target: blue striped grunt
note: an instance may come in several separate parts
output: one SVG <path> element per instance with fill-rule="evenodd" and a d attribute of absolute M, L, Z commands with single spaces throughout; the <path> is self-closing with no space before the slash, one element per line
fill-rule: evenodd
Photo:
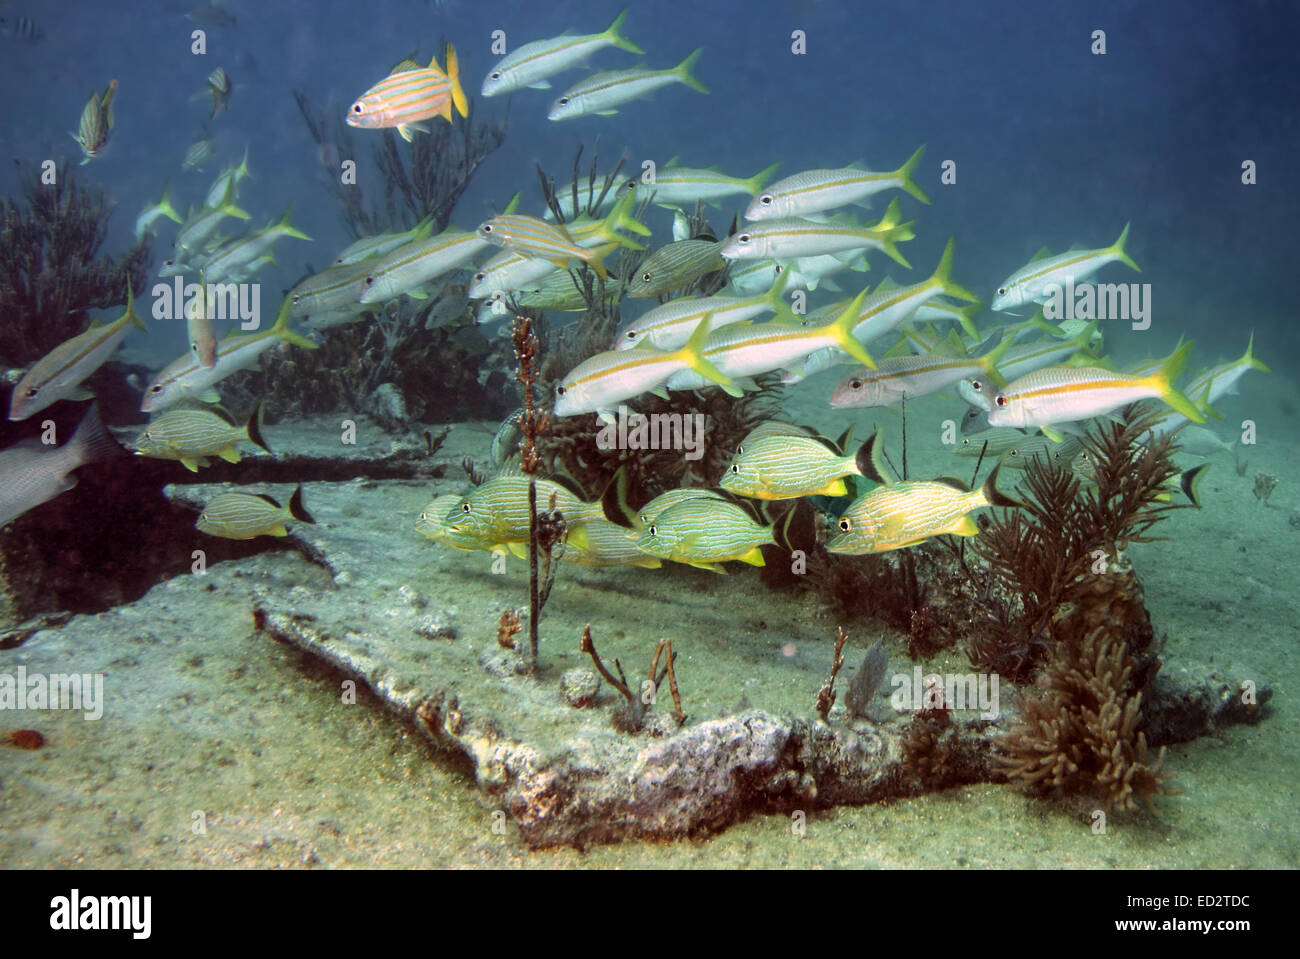
<path fill-rule="evenodd" d="M 235 492 L 222 493 L 205 505 L 196 523 L 197 530 L 209 535 L 226 539 L 247 540 L 266 535 L 281 537 L 288 535 L 286 524 L 292 520 L 315 525 L 315 520 L 303 505 L 301 484 L 298 484 L 286 507 L 270 496 Z"/>
<path fill-rule="evenodd" d="M 773 527 L 757 522 L 745 507 L 721 497 L 688 497 L 660 513 L 641 533 L 636 540 L 637 547 L 652 556 L 723 573 L 722 563 L 735 560 L 756 566 L 765 565 L 759 546 L 776 543 Z"/>
<path fill-rule="evenodd" d="M 137 455 L 152 458 L 176 460 L 192 472 L 210 464 L 207 457 L 215 455 L 230 463 L 239 463 L 241 458 L 236 446 L 241 442 L 250 442 L 271 453 L 270 448 L 261 432 L 262 405 L 259 401 L 244 426 L 238 426 L 224 415 L 209 409 L 185 408 L 169 410 L 152 420 L 140 434 L 132 448 Z"/>

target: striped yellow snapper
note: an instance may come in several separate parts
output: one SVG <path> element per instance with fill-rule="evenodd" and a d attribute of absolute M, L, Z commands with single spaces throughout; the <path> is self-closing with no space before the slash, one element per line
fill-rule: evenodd
<path fill-rule="evenodd" d="M 84 155 L 81 165 L 85 165 L 98 156 L 110 137 L 114 123 L 112 103 L 116 90 L 118 81 L 115 77 L 109 84 L 103 94 L 92 94 L 82 113 L 78 132 L 70 135 L 79 145 Z"/>
<path fill-rule="evenodd" d="M 1015 507 L 1022 505 L 1001 493 L 996 486 L 999 470 L 996 466 L 979 489 L 969 490 L 960 479 L 948 478 L 932 481 L 894 481 L 886 473 L 876 470 L 873 478 L 882 484 L 852 503 L 838 519 L 826 546 L 827 552 L 852 555 L 876 553 L 911 547 L 937 535 L 974 536 L 980 531 L 970 513 L 975 509 L 991 506 Z"/>
<path fill-rule="evenodd" d="M 31 367 L 14 388 L 11 395 L 8 419 L 12 421 L 23 420 L 63 399 L 88 399 L 90 394 L 79 386 L 113 354 L 132 326 L 148 330 L 134 309 L 132 292 L 128 282 L 125 312 L 114 322 L 107 324 L 92 324 L 86 331 L 60 344 Z"/>
<path fill-rule="evenodd" d="M 749 377 L 781 368 L 829 345 L 839 348 L 860 362 L 874 367 L 874 361 L 852 334 L 855 317 L 852 306 L 838 317 L 820 326 L 807 327 L 773 321 L 761 324 L 749 322 L 731 325 L 710 335 L 702 351 L 702 356 L 727 378 Z M 665 384 L 669 390 L 701 389 L 711 384 L 694 369 L 686 369 L 674 374 Z M 866 294 L 864 290 L 854 305 Z"/>
<path fill-rule="evenodd" d="M 187 325 L 187 338 L 193 357 L 204 367 L 210 369 L 215 366 L 217 342 L 212 323 L 212 317 L 208 315 L 207 278 L 205 271 L 200 271 L 200 287 L 205 293 L 201 296 L 195 296 L 185 301 L 184 308 Z"/>
<path fill-rule="evenodd" d="M 93 403 L 82 419 L 71 438 L 62 446 L 51 449 L 40 443 L 21 443 L 0 451 L 0 528 L 31 509 L 48 501 L 74 487 L 77 480 L 70 475 L 80 467 L 115 454 L 120 449 L 105 430 L 96 407 Z"/>
<path fill-rule="evenodd" d="M 529 477 L 521 475 L 504 475 L 487 480 L 451 505 L 443 519 L 445 526 L 458 536 L 470 536 L 497 543 L 528 542 L 530 532 L 530 516 L 528 504 Z M 584 501 L 572 491 L 554 481 L 540 478 L 536 480 L 536 500 L 539 513 L 549 511 L 552 497 L 556 500 L 556 508 L 564 517 L 569 530 L 565 541 L 580 547 L 585 544 L 585 533 L 575 537 L 576 532 L 585 522 L 606 518 L 600 501 Z"/>
<path fill-rule="evenodd" d="M 714 201 L 733 195 L 752 195 L 768 181 L 781 163 L 775 163 L 747 178 L 728 176 L 712 168 L 696 169 L 677 165 L 675 159 L 656 169 L 653 182 L 643 185 L 639 179 L 629 182 L 653 194 L 653 204 L 664 208 L 677 209 L 684 206 L 693 208 L 696 203 L 716 205 Z"/>
<path fill-rule="evenodd" d="M 792 217 L 761 221 L 747 226 L 724 242 L 721 254 L 730 260 L 773 259 L 781 261 L 851 250 L 880 249 L 897 262 L 910 269 L 910 265 L 898 250 L 897 244 L 915 238 L 911 223 L 898 223 L 898 205 L 896 199 L 879 222 L 864 226 L 846 219 L 819 221 Z"/>
<path fill-rule="evenodd" d="M 852 166 L 840 169 L 823 169 L 811 170 L 782 179 L 754 199 L 745 211 L 745 220 L 754 221 L 803 216 L 852 204 L 860 204 L 875 193 L 894 188 L 902 189 L 927 205 L 931 201 L 913 180 L 913 173 L 924 151 L 923 145 L 897 170 L 890 172 L 872 172 Z"/>
<path fill-rule="evenodd" d="M 937 353 L 922 356 L 904 355 L 881 358 L 875 370 L 859 369 L 843 379 L 832 392 L 830 407 L 837 409 L 891 406 L 905 400 L 935 393 L 965 377 L 981 373 L 1003 386 L 1007 383 L 998 370 L 999 362 L 1012 345 L 1011 337 L 1003 336 L 1000 342 L 978 356 L 948 356 Z"/>
<path fill-rule="evenodd" d="M 178 232 L 176 243 L 177 259 L 181 253 L 193 254 L 199 252 L 216 231 L 223 219 L 232 217 L 243 220 L 251 219 L 251 215 L 235 205 L 235 181 L 231 179 L 226 181 L 226 189 L 218 205 L 204 208 L 191 214 Z"/>
<path fill-rule="evenodd" d="M 1078 436 L 1067 435 L 1058 444 L 1040 433 L 1028 434 L 1021 431 L 1006 427 L 990 429 L 964 437 L 954 450 L 958 455 L 978 457 L 982 455 L 987 458 L 996 460 L 1003 466 L 1016 469 L 1027 469 L 1031 461 L 1038 460 L 1043 463 L 1054 463 L 1064 468 L 1069 467 L 1084 445 Z"/>
<path fill-rule="evenodd" d="M 332 267 L 305 278 L 289 292 L 290 316 L 313 316 L 343 312 L 355 315 L 365 311 L 367 307 L 358 302 L 364 291 L 367 278 L 372 275 L 381 259 L 377 257 L 355 263 Z"/>
<path fill-rule="evenodd" d="M 411 229 L 403 232 L 393 232 L 363 237 L 357 240 L 344 249 L 334 260 L 334 266 L 349 265 L 386 254 L 404 245 L 428 238 L 432 234 L 433 217 L 429 214 Z"/>
<path fill-rule="evenodd" d="M 725 268 L 727 264 L 721 254 L 723 243 L 706 239 L 684 239 L 667 244 L 655 250 L 639 266 L 627 286 L 627 295 L 632 298 L 642 298 L 656 296 L 687 286 L 702 276 Z"/>
<path fill-rule="evenodd" d="M 424 507 L 415 525 L 415 529 L 426 537 L 447 546 L 466 551 L 507 549 L 510 544 L 480 538 L 472 533 L 453 530 L 446 522 L 447 516 L 454 510 L 458 511 L 454 514 L 459 517 L 459 505 L 463 497 L 459 494 L 444 494 L 437 497 Z"/>
<path fill-rule="evenodd" d="M 430 132 L 421 121 L 439 116 L 451 123 L 453 105 L 462 117 L 468 117 L 469 105 L 460 84 L 458 60 L 453 47 L 449 43 L 445 49 L 446 73 L 439 67 L 435 54 L 425 68 L 409 58 L 396 65 L 389 75 L 366 91 L 350 108 L 346 118 L 348 125 L 365 129 L 396 128 L 403 139 L 409 142 L 413 139 L 413 131 Z"/>
<path fill-rule="evenodd" d="M 1030 261 L 1026 266 L 1015 272 L 1000 284 L 990 308 L 994 311 L 1007 311 L 1028 303 L 1043 303 L 1049 298 L 1046 288 L 1055 285 L 1063 288 L 1068 283 L 1078 284 L 1111 262 L 1123 262 L 1139 273 L 1141 268 L 1126 254 L 1124 247 L 1129 231 L 1129 224 L 1126 224 L 1118 239 L 1109 247 L 1092 250 L 1073 251 L 1055 256 L 1043 256 Z"/>
<path fill-rule="evenodd" d="M 214 180 L 210 186 L 205 198 L 204 205 L 209 208 L 219 206 L 226 199 L 228 194 L 232 200 L 237 192 L 240 183 L 251 175 L 247 167 L 248 153 L 246 149 L 240 164 L 225 168 Z"/>
<path fill-rule="evenodd" d="M 1096 321 L 1092 321 L 1072 341 L 1046 340 L 1022 346 L 1012 346 L 999 365 L 999 370 L 1006 381 L 1012 381 L 1047 366 L 1061 364 L 1077 353 L 1092 356 L 1089 345 L 1096 331 Z M 986 411 L 991 409 L 998 388 L 1007 384 L 993 384 L 983 377 L 975 376 L 962 380 L 958 385 L 958 394 L 970 404 Z"/>
<path fill-rule="evenodd" d="M 515 214 L 494 217 L 480 225 L 477 232 L 480 237 L 488 242 L 532 258 L 544 259 L 563 269 L 576 262 L 591 267 L 602 280 L 607 276 L 605 265 L 594 251 L 579 246 L 564 227 L 533 217 Z"/>
<path fill-rule="evenodd" d="M 297 485 L 286 507 L 270 496 L 235 492 L 221 493 L 205 505 L 196 523 L 196 528 L 207 535 L 234 540 L 248 540 L 264 535 L 283 537 L 288 535 L 286 524 L 292 520 L 315 525 L 315 520 L 305 508 L 302 498 L 302 486 Z"/>
<path fill-rule="evenodd" d="M 744 441 L 720 481 L 721 488 L 736 495 L 767 500 L 777 500 L 819 495 L 836 497 L 846 495 L 845 477 L 866 475 L 858 464 L 858 456 L 872 454 L 868 443 L 852 455 L 846 455 L 835 444 L 823 438 L 786 432 L 769 434 Z"/>
<path fill-rule="evenodd" d="M 774 260 L 733 261 L 728 273 L 728 292 L 733 295 L 742 296 L 753 295 L 770 288 L 771 285 L 786 269 Z"/>
<path fill-rule="evenodd" d="M 866 258 L 866 250 L 859 249 L 797 258 L 783 264 L 783 270 L 791 275 L 791 287 L 814 291 L 820 288 L 832 291 L 839 291 L 839 286 L 832 276 L 845 270 L 863 272 L 869 269 Z"/>
<path fill-rule="evenodd" d="M 258 332 L 228 335 L 218 343 L 215 368 L 205 368 L 188 351 L 158 374 L 145 390 L 141 405 L 142 412 L 157 412 L 183 399 L 215 397 L 214 385 L 238 370 L 256 367 L 260 354 L 282 342 L 314 350 L 318 345 L 290 329 L 290 297 L 285 297 L 273 327 Z"/>
<path fill-rule="evenodd" d="M 1185 395 L 1194 398 L 1199 407 L 1213 413 L 1213 404 L 1225 395 L 1236 394 L 1236 383 L 1251 369 L 1263 372 L 1271 372 L 1270 368 L 1253 355 L 1253 333 L 1244 354 L 1236 360 L 1207 370 L 1193 379 L 1184 391 Z M 1184 422 L 1186 418 L 1180 413 L 1176 412 L 1163 417 L 1152 432 L 1158 435 Z"/>
<path fill-rule="evenodd" d="M 231 241 L 217 250 L 205 261 L 204 268 L 209 279 L 216 282 L 231 276 L 238 270 L 265 254 L 278 239 L 288 237 L 311 241 L 310 237 L 290 224 L 290 211 L 286 210 L 279 220 L 252 234 Z"/>
<path fill-rule="evenodd" d="M 236 445 L 242 442 L 253 443 L 268 452 L 273 453 L 261 432 L 261 405 L 259 401 L 245 425 L 238 426 L 225 416 L 207 409 L 184 408 L 169 410 L 152 419 L 138 437 L 132 448 L 137 455 L 152 458 L 176 460 L 192 472 L 209 465 L 208 457 L 217 456 L 230 463 L 238 463 L 242 459 Z"/>
<path fill-rule="evenodd" d="M 1197 423 L 1206 423 L 1205 417 L 1185 395 L 1173 386 L 1187 359 L 1193 345 L 1190 340 L 1173 352 L 1155 373 L 1145 376 L 1135 376 L 1095 367 L 1046 367 L 1017 379 L 996 395 L 988 415 L 990 426 L 1039 427 L 1046 436 L 1059 441 L 1061 434 L 1052 428 L 1052 424 L 1074 422 L 1105 414 L 1140 399 L 1159 398 L 1177 411 Z"/>
<path fill-rule="evenodd" d="M 648 524 L 635 541 L 637 548 L 651 556 L 718 572 L 724 572 L 721 563 L 739 561 L 756 566 L 765 565 L 759 546 L 775 543 L 773 526 L 757 523 L 748 510 L 736 503 L 714 496 L 687 498 L 662 511 Z"/>
<path fill-rule="evenodd" d="M 165 183 L 163 189 L 161 198 L 155 203 L 145 207 L 137 217 L 135 225 L 135 236 L 137 241 L 141 240 L 152 225 L 160 216 L 164 216 L 178 224 L 182 225 L 183 221 L 172 205 L 170 183 Z"/>
<path fill-rule="evenodd" d="M 711 319 L 706 315 L 684 346 L 674 351 L 662 351 L 644 346 L 630 351 L 612 350 L 599 353 L 582 362 L 557 384 L 554 412 L 558 416 L 569 416 L 595 412 L 607 417 L 621 403 L 645 392 L 661 390 L 670 378 L 685 370 L 698 374 L 703 381 L 734 389 L 732 380 L 701 354 L 711 329 Z"/>
<path fill-rule="evenodd" d="M 682 346 L 706 315 L 712 316 L 712 330 L 748 320 L 765 313 L 773 312 L 793 323 L 799 322 L 782 298 L 789 276 L 783 274 L 765 294 L 756 297 L 738 298 L 717 296 L 694 298 L 679 298 L 652 309 L 634 320 L 615 335 L 614 348 L 620 350 L 632 349 L 643 343 L 660 350 L 671 350 Z"/>
<path fill-rule="evenodd" d="M 590 76 L 569 89 L 553 103 L 548 114 L 550 120 L 557 121 L 593 114 L 603 116 L 615 115 L 622 104 L 648 95 L 665 86 L 680 83 L 706 94 L 710 91 L 692 75 L 691 70 L 703 50 L 697 49 L 675 67 L 661 70 L 633 69 L 618 71 L 603 71 Z"/>
<path fill-rule="evenodd" d="M 579 36 L 565 35 L 524 44 L 497 62 L 484 80 L 481 90 L 482 96 L 491 97 L 525 88 L 547 89 L 551 87 L 548 78 L 579 65 L 598 50 L 613 47 L 637 54 L 645 53 L 640 47 L 623 36 L 621 32 L 628 10 L 624 8 L 606 30 L 601 33 Z"/>
<path fill-rule="evenodd" d="M 581 280 L 573 271 L 554 271 L 538 282 L 528 284 L 511 295 L 509 299 L 521 309 L 550 310 L 564 312 L 583 312 L 588 308 Z M 604 287 L 605 302 L 611 305 L 622 297 L 622 284 L 611 283 Z M 497 305 L 492 301 L 485 301 L 484 306 L 490 310 Z M 510 315 L 509 310 L 497 311 L 501 317 Z M 488 316 L 487 322 L 498 317 Z"/>
<path fill-rule="evenodd" d="M 474 233 L 452 226 L 437 235 L 405 244 L 376 260 L 366 262 L 371 265 L 362 283 L 359 300 L 363 305 L 390 300 L 462 266 L 489 246 L 486 240 Z"/>

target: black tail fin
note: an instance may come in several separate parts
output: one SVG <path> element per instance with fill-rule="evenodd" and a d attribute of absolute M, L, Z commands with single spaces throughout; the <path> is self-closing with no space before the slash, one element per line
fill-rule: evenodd
<path fill-rule="evenodd" d="M 612 523 L 630 529 L 637 529 L 637 511 L 631 507 L 628 499 L 630 483 L 625 467 L 619 466 L 601 496 L 601 505 L 606 519 Z"/>
<path fill-rule="evenodd" d="M 247 431 L 249 440 L 274 456 L 274 451 L 269 447 L 262 433 L 263 401 L 259 400 L 253 410 L 247 423 Z"/>
<path fill-rule="evenodd" d="M 302 522 L 315 525 L 316 521 L 308 511 L 304 507 L 302 496 L 302 487 L 300 483 L 296 488 L 289 501 L 289 510 L 292 517 Z"/>
<path fill-rule="evenodd" d="M 1183 472 L 1180 477 L 1181 489 L 1194 506 L 1198 508 L 1202 506 L 1197 490 L 1197 486 L 1201 477 L 1210 464 L 1207 462 Z"/>
<path fill-rule="evenodd" d="M 879 484 L 888 484 L 894 482 L 893 475 L 884 458 L 882 431 L 878 429 L 865 441 L 859 449 L 856 456 L 856 465 L 863 476 Z"/>
<path fill-rule="evenodd" d="M 996 483 L 1001 467 L 1000 463 L 990 472 L 983 485 L 983 494 L 990 506 L 1017 508 L 1023 508 L 1024 504 L 998 490 Z"/>

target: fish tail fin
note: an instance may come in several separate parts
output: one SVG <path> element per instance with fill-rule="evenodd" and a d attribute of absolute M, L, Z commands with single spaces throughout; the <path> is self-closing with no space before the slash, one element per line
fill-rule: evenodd
<path fill-rule="evenodd" d="M 288 508 L 290 515 L 295 519 L 312 525 L 316 525 L 316 521 L 312 515 L 307 511 L 303 503 L 302 492 L 302 485 L 298 484 L 289 501 Z"/>
<path fill-rule="evenodd" d="M 900 187 L 906 192 L 925 204 L 930 204 L 930 200 L 916 183 L 913 176 L 916 167 L 927 146 L 923 145 L 894 173 L 901 179 Z"/>
<path fill-rule="evenodd" d="M 983 355 L 980 359 L 987 374 L 1001 388 L 1005 388 L 1007 384 L 1006 380 L 998 370 L 997 365 L 1014 343 L 1014 337 L 1008 335 L 1004 332 L 1000 340 L 993 348 Z"/>
<path fill-rule="evenodd" d="M 605 519 L 619 526 L 634 530 L 640 530 L 639 514 L 630 504 L 630 480 L 625 467 L 620 465 L 602 493 L 601 504 Z"/>
<path fill-rule="evenodd" d="M 1013 508 L 1022 508 L 1025 504 L 1001 492 L 997 487 L 997 480 L 1001 467 L 1001 462 L 990 473 L 982 486 L 981 493 L 983 500 L 990 506 Z"/>
<path fill-rule="evenodd" d="M 290 222 L 291 209 L 287 208 L 279 221 L 275 224 L 274 229 L 282 236 L 292 237 L 310 241 L 313 239 L 309 236 L 293 227 Z"/>
<path fill-rule="evenodd" d="M 971 303 L 979 303 L 978 297 L 962 286 L 951 280 L 951 271 L 953 259 L 954 240 L 951 237 L 930 281 L 937 284 L 944 294 Z"/>
<path fill-rule="evenodd" d="M 863 477 L 882 485 L 888 485 L 896 481 L 884 457 L 883 432 L 878 428 L 867 439 L 858 450 L 855 459 L 858 470 Z"/>
<path fill-rule="evenodd" d="M 123 450 L 107 431 L 100 416 L 97 403 L 92 403 L 65 447 L 67 456 L 71 458 L 72 469 L 121 454 Z"/>
<path fill-rule="evenodd" d="M 623 238 L 618 236 L 616 232 L 619 227 L 641 236 L 650 236 L 652 231 L 634 216 L 632 212 L 636 199 L 634 191 L 626 191 L 606 216 L 603 222 L 602 229 L 606 235 L 621 242 Z M 644 249 L 639 245 L 635 245 L 633 249 Z"/>
<path fill-rule="evenodd" d="M 981 309 L 983 305 L 982 302 L 977 301 L 972 303 L 967 306 L 955 309 L 958 319 L 958 323 L 967 334 L 978 339 L 979 332 L 973 321 L 973 315 Z"/>
<path fill-rule="evenodd" d="M 621 31 L 629 9 L 625 7 L 602 35 L 614 46 L 635 54 L 644 54 L 644 50 L 621 34 Z"/>
<path fill-rule="evenodd" d="M 247 144 L 240 163 L 236 169 L 236 176 L 231 179 L 235 180 L 246 178 L 251 178 L 251 173 L 248 167 L 248 158 L 249 148 Z"/>
<path fill-rule="evenodd" d="M 886 232 L 901 224 L 901 204 L 896 196 L 889 204 L 879 220 L 875 224 L 871 225 L 870 229 Z"/>
<path fill-rule="evenodd" d="M 1198 489 L 1200 479 L 1210 464 L 1206 462 L 1183 472 L 1179 477 L 1181 490 L 1191 503 L 1198 508 L 1202 506 Z"/>
<path fill-rule="evenodd" d="M 266 441 L 262 433 L 263 411 L 263 401 L 259 399 L 254 408 L 247 422 L 247 433 L 250 441 L 273 455 L 275 454 Z"/>
<path fill-rule="evenodd" d="M 228 216 L 244 220 L 251 219 L 251 214 L 236 205 L 232 199 L 222 204 L 220 209 Z"/>
<path fill-rule="evenodd" d="M 1246 350 L 1241 360 L 1248 368 L 1263 372 L 1272 372 L 1270 368 L 1257 358 L 1253 353 L 1253 330 Z"/>
<path fill-rule="evenodd" d="M 744 181 L 744 184 L 750 194 L 757 194 L 770 179 L 781 165 L 780 160 L 765 168 Z"/>
<path fill-rule="evenodd" d="M 176 223 L 181 224 L 183 220 L 174 208 L 171 201 L 171 186 L 170 181 L 166 181 L 157 208 L 166 217 Z"/>
<path fill-rule="evenodd" d="M 1195 423 L 1206 423 L 1206 416 L 1183 393 L 1175 388 L 1173 384 L 1184 368 L 1194 344 L 1190 339 L 1178 347 L 1164 362 L 1159 370 L 1153 375 L 1152 380 L 1163 400 L 1174 409 Z"/>
<path fill-rule="evenodd" d="M 828 325 L 827 330 L 836 340 L 839 347 L 855 359 L 873 370 L 878 367 L 861 342 L 854 337 L 853 332 L 858 323 L 862 303 L 867 293 L 866 288 Z"/>
<path fill-rule="evenodd" d="M 448 43 L 445 49 L 446 74 L 451 84 L 452 101 L 457 111 L 463 118 L 467 118 L 469 114 L 469 104 L 460 81 L 458 57 L 452 45 Z"/>
<path fill-rule="evenodd" d="M 704 357 L 703 350 L 712 326 L 712 313 L 708 313 L 699 323 L 685 345 L 678 351 L 678 355 L 695 371 L 724 387 L 734 387 L 733 380 L 716 367 L 713 363 Z"/>
<path fill-rule="evenodd" d="M 1141 272 L 1140 267 L 1131 258 L 1127 253 L 1125 249 L 1125 245 L 1129 232 L 1130 226 L 1127 222 L 1119 237 L 1110 248 L 1110 252 L 1115 255 L 1117 259 L 1130 267 L 1137 272 Z"/>
<path fill-rule="evenodd" d="M 290 324 L 290 314 L 292 303 L 292 296 L 286 296 L 279 311 L 276 321 L 271 331 L 275 335 L 286 342 L 299 347 L 310 349 L 319 348 L 317 344 L 293 330 Z"/>
<path fill-rule="evenodd" d="M 771 306 L 777 316 L 792 322 L 797 322 L 799 318 L 786 303 L 784 299 L 784 292 L 789 283 L 792 271 L 782 271 L 762 299 Z"/>
<path fill-rule="evenodd" d="M 684 84 L 704 94 L 709 94 L 710 90 L 699 81 L 691 72 L 694 65 L 702 53 L 702 48 L 697 48 L 672 70 Z"/>
<path fill-rule="evenodd" d="M 911 265 L 901 253 L 897 247 L 897 243 L 912 239 L 915 234 L 910 230 L 910 223 L 893 228 L 880 236 L 879 241 L 883 252 L 888 256 L 906 268 L 911 270 Z"/>
<path fill-rule="evenodd" d="M 596 274 L 603 281 L 608 279 L 608 273 L 604 259 L 618 244 L 609 244 L 589 251 L 590 255 L 583 260 Z M 561 266 L 566 265 L 561 262 Z"/>
<path fill-rule="evenodd" d="M 133 299 L 133 292 L 130 281 L 128 280 L 126 291 L 126 312 L 124 316 L 129 317 L 133 325 L 142 330 L 148 333 L 148 328 L 134 308 Z"/>

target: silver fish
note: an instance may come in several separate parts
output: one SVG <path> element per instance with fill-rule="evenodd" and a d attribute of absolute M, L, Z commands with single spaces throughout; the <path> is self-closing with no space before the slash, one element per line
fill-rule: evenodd
<path fill-rule="evenodd" d="M 33 508 L 52 499 L 76 485 L 76 479 L 69 475 L 78 468 L 117 453 L 121 449 L 105 430 L 96 406 L 92 405 L 67 443 L 53 450 L 43 448 L 38 444 L 21 443 L 0 452 L 0 527 Z"/>

